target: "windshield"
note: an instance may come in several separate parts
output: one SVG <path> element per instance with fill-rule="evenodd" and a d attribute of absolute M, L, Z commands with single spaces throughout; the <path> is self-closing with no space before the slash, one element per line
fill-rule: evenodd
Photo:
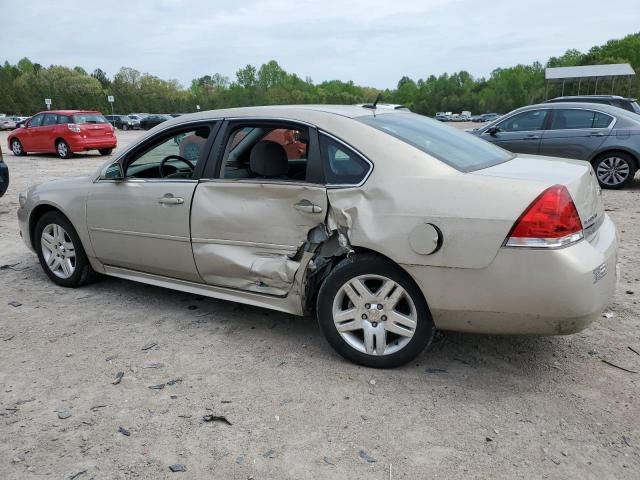
<path fill-rule="evenodd" d="M 104 116 L 100 114 L 90 113 L 85 113 L 81 114 L 73 114 L 73 122 L 77 124 L 98 124 L 109 123 Z"/>
<path fill-rule="evenodd" d="M 462 172 L 467 172 L 486 168 L 512 159 L 514 155 L 507 151 L 466 132 L 444 125 L 439 122 L 417 114 L 379 114 L 375 116 L 368 116 L 355 119 L 391 135 L 415 147 Z"/>
<path fill-rule="evenodd" d="M 640 105 L 635 101 L 631 101 L 633 102 L 630 102 L 633 109 L 635 113 L 640 114 Z"/>

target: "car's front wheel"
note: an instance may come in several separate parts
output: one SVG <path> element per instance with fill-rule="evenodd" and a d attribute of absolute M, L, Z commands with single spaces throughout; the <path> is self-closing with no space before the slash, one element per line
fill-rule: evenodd
<path fill-rule="evenodd" d="M 324 281 L 319 291 L 316 307 L 320 326 L 329 343 L 344 357 L 358 364 L 376 368 L 392 368 L 406 363 L 417 357 L 431 342 L 436 331 L 427 305 L 422 294 L 409 275 L 387 259 L 373 254 L 354 255 L 340 262 Z"/>
<path fill-rule="evenodd" d="M 63 140 L 58 140 L 56 143 L 56 151 L 59 157 L 63 159 L 67 159 L 72 157 L 73 155 L 71 150 L 68 144 Z"/>
<path fill-rule="evenodd" d="M 90 281 L 95 275 L 78 236 L 74 228 L 67 218 L 59 212 L 52 211 L 44 214 L 37 222 L 35 230 L 35 246 L 41 266 L 52 281 L 59 285 L 66 287 L 78 287 Z"/>
<path fill-rule="evenodd" d="M 25 156 L 26 154 L 23 147 L 21 143 L 18 139 L 13 139 L 11 142 L 11 147 L 12 151 L 15 156 Z"/>
<path fill-rule="evenodd" d="M 104 149 L 100 149 L 98 150 L 100 154 L 104 156 L 111 155 L 111 154 L 113 150 L 112 148 L 106 148 Z"/>
<path fill-rule="evenodd" d="M 123 131 L 127 131 L 129 127 L 128 126 L 127 124 L 123 124 L 121 128 Z"/>
<path fill-rule="evenodd" d="M 620 152 L 613 152 L 611 153 L 606 153 L 598 157 L 593 163 L 593 167 L 596 173 L 597 178 L 601 187 L 609 189 L 619 189 L 629 185 L 633 180 L 636 170 L 636 165 L 634 159 L 627 154 Z"/>

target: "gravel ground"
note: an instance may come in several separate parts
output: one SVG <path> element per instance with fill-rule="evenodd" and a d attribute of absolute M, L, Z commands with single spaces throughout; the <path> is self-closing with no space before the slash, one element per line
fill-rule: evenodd
<path fill-rule="evenodd" d="M 621 231 L 621 282 L 608 314 L 579 335 L 543 338 L 446 334 L 414 363 L 400 369 L 384 371 L 366 369 L 341 360 L 326 343 L 313 320 L 106 277 L 80 290 L 63 289 L 50 282 L 18 236 L 17 220 L 18 194 L 30 184 L 70 175 L 91 172 L 106 159 L 86 153 L 67 161 L 39 154 L 20 159 L 6 153 L 6 131 L 0 137 L 11 172 L 11 188 L 0 201 L 0 433 L 0 477 L 10 479 L 47 477 L 67 479 L 176 478 L 267 479 L 293 478 L 372 479 L 461 478 L 640 479 L 639 373 L 630 373 L 606 364 L 604 360 L 640 373 L 640 337 L 638 330 L 640 176 L 629 190 L 604 192 L 605 205 Z M 137 138 L 139 132 L 119 132 L 120 146 Z M 202 420 L 205 415 L 225 416 L 231 424 Z M 172 473 L 168 466 L 183 463 L 187 473 Z M 113 385 L 119 371 L 125 373 L 119 384 Z"/>

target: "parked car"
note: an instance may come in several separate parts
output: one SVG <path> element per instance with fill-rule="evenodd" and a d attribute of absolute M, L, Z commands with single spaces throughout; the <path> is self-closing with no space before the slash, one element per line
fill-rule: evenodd
<path fill-rule="evenodd" d="M 592 103 L 605 104 L 615 106 L 640 115 L 640 105 L 638 105 L 637 100 L 633 98 L 626 98 L 621 96 L 609 95 L 583 95 L 581 96 L 567 96 L 559 97 L 546 101 L 546 103 L 562 103 L 571 102 Z"/>
<path fill-rule="evenodd" d="M 24 127 L 25 123 L 32 117 L 17 117 L 21 119 L 16 122 L 16 128 L 20 128 Z"/>
<path fill-rule="evenodd" d="M 16 128 L 16 121 L 15 117 L 2 117 L 4 118 L 0 118 L 0 130 L 12 130 Z"/>
<path fill-rule="evenodd" d="M 104 115 L 107 120 L 116 128 L 120 129 L 124 131 L 134 129 L 137 125 L 139 128 L 139 122 L 136 122 L 125 115 Z"/>
<path fill-rule="evenodd" d="M 491 122 L 499 118 L 500 116 L 499 114 L 495 113 L 486 113 L 481 115 L 482 121 L 483 122 Z"/>
<path fill-rule="evenodd" d="M 471 121 L 475 123 L 480 123 L 484 122 L 482 115 L 472 115 L 471 117 Z"/>
<path fill-rule="evenodd" d="M 203 112 L 166 121 L 91 175 L 41 183 L 20 196 L 18 217 L 22 238 L 35 251 L 46 274 L 58 285 L 75 288 L 89 281 L 96 272 L 197 294 L 265 307 L 298 315 L 315 311 L 326 339 L 343 357 L 370 367 L 392 367 L 411 361 L 432 341 L 436 329 L 491 333 L 553 335 L 574 333 L 586 327 L 608 304 L 616 284 L 617 230 L 605 211 L 591 166 L 581 162 L 543 159 L 511 153 L 454 128 L 413 113 L 392 110 L 381 112 L 355 106 L 319 106 L 252 107 Z M 286 131 L 306 149 L 291 156 L 280 141 L 264 140 L 275 131 Z M 191 136 L 200 137 L 198 154 L 188 159 L 180 156 L 180 147 Z"/>
<path fill-rule="evenodd" d="M 25 123 L 24 128 L 14 130 L 8 137 L 8 144 L 15 156 L 23 156 L 30 152 L 47 153 L 57 153 L 60 158 L 71 158 L 75 152 L 93 150 L 98 150 L 101 155 L 109 155 L 116 146 L 117 142 L 113 127 L 99 111 L 64 110 L 41 112 L 35 115 Z"/>
<path fill-rule="evenodd" d="M 7 165 L 3 160 L 2 149 L 0 145 L 0 197 L 2 197 L 8 189 L 10 177 L 9 173 L 9 169 Z"/>
<path fill-rule="evenodd" d="M 545 103 L 517 109 L 489 125 L 472 131 L 476 135 L 513 152 L 586 160 L 592 164 L 602 188 L 623 188 L 632 182 L 640 161 L 640 117 L 616 107 L 583 103 Z"/>
<path fill-rule="evenodd" d="M 169 115 L 157 114 L 152 114 L 141 119 L 140 123 L 140 127 L 145 130 L 149 130 L 154 127 L 168 120 L 173 119 Z"/>

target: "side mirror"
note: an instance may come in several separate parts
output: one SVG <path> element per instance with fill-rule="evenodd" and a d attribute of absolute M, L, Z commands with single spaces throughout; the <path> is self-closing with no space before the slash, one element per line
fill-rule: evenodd
<path fill-rule="evenodd" d="M 122 167 L 119 162 L 114 162 L 105 167 L 101 174 L 100 179 L 105 180 L 116 180 L 116 181 L 124 179 L 124 172 Z"/>
<path fill-rule="evenodd" d="M 494 135 L 495 135 L 500 131 L 499 127 L 495 126 L 490 126 L 485 132 L 493 136 Z"/>

